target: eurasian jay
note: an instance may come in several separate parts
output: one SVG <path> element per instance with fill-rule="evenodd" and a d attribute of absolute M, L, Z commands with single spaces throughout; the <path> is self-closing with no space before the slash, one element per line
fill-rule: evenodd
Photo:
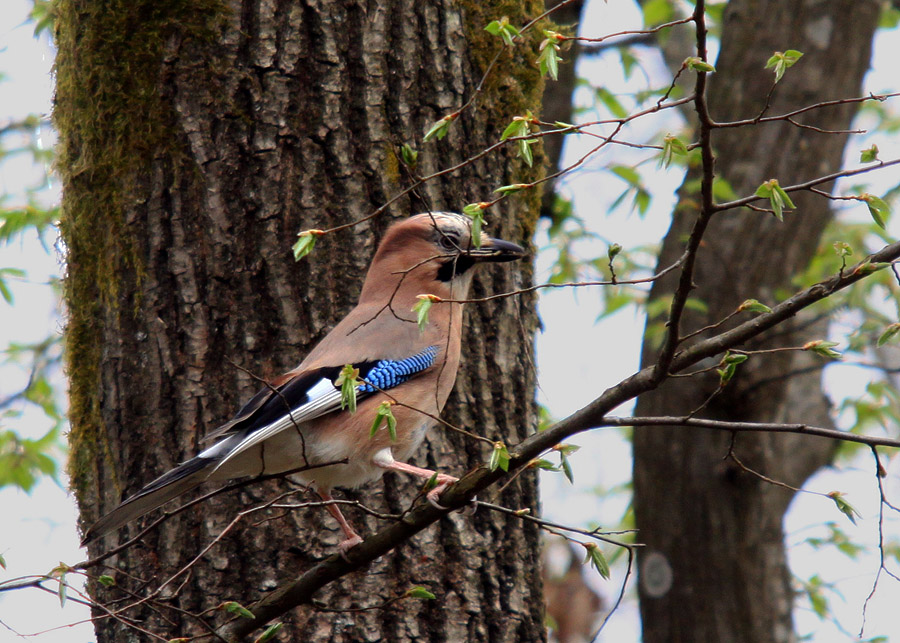
<path fill-rule="evenodd" d="M 437 486 L 427 494 L 432 502 L 456 478 L 405 463 L 441 411 L 455 383 L 461 348 L 462 304 L 442 303 L 432 306 L 422 329 L 413 308 L 423 293 L 449 300 L 466 299 L 475 267 L 479 262 L 502 262 L 520 259 L 526 254 L 520 246 L 480 233 L 480 245 L 472 244 L 470 218 L 455 213 L 428 212 L 391 225 L 377 251 L 366 276 L 358 304 L 308 355 L 297 367 L 270 382 L 243 406 L 231 420 L 206 437 L 215 442 L 200 454 L 157 478 L 94 524 L 84 535 L 83 544 L 111 531 L 206 482 L 290 471 L 305 466 L 346 461 L 300 472 L 296 475 L 328 502 L 334 487 L 355 488 L 381 477 L 389 469 L 429 479 L 436 477 Z M 342 409 L 342 388 L 336 381 L 347 364 L 359 370 L 355 413 Z M 344 538 L 339 547 L 342 552 L 362 541 L 333 502 L 325 506 L 340 525 Z M 393 439 L 386 425 L 371 434 L 377 411 L 388 400 L 396 423 Z"/>

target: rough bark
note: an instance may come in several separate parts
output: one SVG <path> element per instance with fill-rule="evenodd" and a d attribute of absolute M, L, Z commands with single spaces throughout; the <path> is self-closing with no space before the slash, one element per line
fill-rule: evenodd
<path fill-rule="evenodd" d="M 227 419 L 267 379 L 293 366 L 355 302 L 370 257 L 389 221 L 426 209 L 452 209 L 486 198 L 493 188 L 530 177 L 507 149 L 421 187 L 377 218 L 320 240 L 311 258 L 295 264 L 289 250 L 297 230 L 338 226 L 370 213 L 411 182 L 396 153 L 404 141 L 418 148 L 421 175 L 458 163 L 493 141 L 512 116 L 537 107 L 543 84 L 525 54 L 504 54 L 473 109 L 466 111 L 443 142 L 421 144 L 426 127 L 470 98 L 499 42 L 482 32 L 489 19 L 506 15 L 516 24 L 540 12 L 539 3 L 241 1 L 149 2 L 66 0 L 59 3 L 56 120 L 61 136 L 61 170 L 65 186 L 62 228 L 67 251 L 68 365 L 71 387 L 71 480 L 85 525 L 160 473 L 199 451 L 202 435 Z M 437 595 L 436 601 L 402 601 L 382 610 L 335 613 L 304 607 L 287 617 L 281 640 L 327 641 L 514 641 L 543 639 L 538 536 L 535 529 L 507 517 L 482 512 L 473 516 L 454 515 L 360 573 L 353 574 L 316 597 L 327 606 L 342 608 L 373 606 L 421 584 Z M 242 521 L 161 596 L 122 615 L 165 639 L 207 631 L 195 614 L 232 599 L 246 605 L 334 550 L 341 533 L 323 509 L 264 512 Z M 445 418 L 493 439 L 517 441 L 534 430 L 532 336 L 537 323 L 532 299 L 516 298 L 468 308 L 463 363 Z M 90 585 L 94 599 L 107 604 L 154 588 L 197 554 L 240 511 L 291 487 L 281 482 L 245 487 L 178 516 L 108 563 L 117 586 Z M 488 455 L 484 446 L 448 431 L 434 430 L 415 463 L 459 474 Z M 505 201 L 491 217 L 492 233 L 525 244 L 533 232 L 539 198 Z M 348 495 L 382 511 L 401 513 L 415 497 L 420 484 L 388 474 L 384 481 Z M 529 264 L 482 272 L 472 295 L 507 290 L 531 282 Z M 536 509 L 536 477 L 525 473 L 503 491 L 502 502 Z M 98 642 L 145 639 L 121 619 L 98 620 Z M 346 515 L 365 535 L 382 523 L 350 508 Z M 92 556 L 125 539 L 124 533 L 91 545 Z M 204 619 L 217 624 L 225 617 L 218 611 Z"/>
<path fill-rule="evenodd" d="M 765 482 L 725 458 L 733 437 L 728 435 L 651 427 L 634 430 L 635 512 L 641 541 L 647 545 L 640 555 L 640 597 L 645 642 L 669 641 L 792 641 L 792 596 L 781 519 L 793 495 L 788 490 Z M 756 116 L 763 107 L 774 76 L 762 67 L 774 50 L 798 49 L 806 54 L 777 86 L 769 115 L 830 99 L 859 95 L 879 10 L 879 2 L 733 0 L 726 9 L 721 53 L 710 81 L 709 103 L 714 120 L 723 121 Z M 718 215 L 710 225 L 698 258 L 693 296 L 708 305 L 708 313 L 690 313 L 683 327 L 683 334 L 723 318 L 748 297 L 772 304 L 782 289 L 808 264 L 831 213 L 827 200 L 804 192 L 794 198 L 798 211 L 786 215 L 783 224 L 767 214 L 746 210 Z M 775 177 L 785 185 L 837 171 L 847 136 L 817 133 L 779 122 L 748 128 L 713 131 L 717 170 L 740 195 L 752 193 L 763 181 Z M 790 353 L 747 361 L 732 384 L 700 414 L 705 417 L 734 420 L 804 422 L 829 426 L 828 402 L 821 391 L 819 370 L 802 376 L 795 372 L 816 360 Z M 796 487 L 831 459 L 834 447 L 829 441 L 793 435 L 740 435 L 734 438 L 735 453 L 749 468 Z M 676 379 L 638 401 L 638 415 L 683 415 L 698 407 L 717 388 L 717 375 L 704 379 Z M 680 253 L 696 211 L 695 196 L 684 186 L 658 265 L 669 265 Z M 761 338 L 754 346 L 788 346 L 824 337 L 823 323 L 806 319 Z M 846 104 L 805 114 L 801 122 L 832 130 L 847 129 L 855 108 Z M 672 279 L 655 283 L 651 297 L 673 291 Z M 650 342 L 645 342 L 643 364 L 652 364 L 656 354 Z"/>

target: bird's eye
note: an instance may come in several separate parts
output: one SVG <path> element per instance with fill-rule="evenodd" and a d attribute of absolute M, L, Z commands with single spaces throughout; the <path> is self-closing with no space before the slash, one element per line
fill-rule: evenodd
<path fill-rule="evenodd" d="M 445 234 L 441 234 L 439 241 L 439 245 L 444 249 L 447 250 L 455 250 L 459 248 L 459 240 L 454 236 Z"/>

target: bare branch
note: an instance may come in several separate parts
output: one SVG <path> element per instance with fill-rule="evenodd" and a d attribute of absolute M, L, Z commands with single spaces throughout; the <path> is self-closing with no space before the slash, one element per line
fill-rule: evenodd
<path fill-rule="evenodd" d="M 851 170 L 846 170 L 837 172 L 827 175 L 802 183 L 782 188 L 787 192 L 792 192 L 804 190 L 808 190 L 816 186 L 833 181 L 840 178 L 858 175 L 900 164 L 900 159 L 893 159 L 893 160 L 881 162 L 864 167 Z M 714 205 L 713 208 L 715 212 L 719 212 L 747 205 L 764 198 L 755 195 L 732 201 Z"/>
<path fill-rule="evenodd" d="M 603 424 L 610 426 L 631 426 L 635 427 L 658 426 L 682 426 L 734 432 L 761 432 L 790 433 L 816 436 L 874 446 L 884 446 L 900 448 L 900 439 L 862 435 L 799 423 L 772 423 L 723 421 L 689 417 L 662 416 L 658 417 L 609 417 L 604 419 Z"/>

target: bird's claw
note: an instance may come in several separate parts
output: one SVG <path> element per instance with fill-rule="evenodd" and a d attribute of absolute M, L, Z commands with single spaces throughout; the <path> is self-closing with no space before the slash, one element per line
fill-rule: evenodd
<path fill-rule="evenodd" d="M 450 509 L 442 505 L 438 501 L 438 497 L 445 489 L 449 485 L 445 484 L 437 487 L 430 491 L 426 494 L 426 498 L 431 505 L 440 510 L 447 511 Z"/>
<path fill-rule="evenodd" d="M 458 481 L 458 478 L 444 474 L 438 473 L 436 479 L 437 485 L 426 493 L 426 498 L 431 505 L 440 510 L 449 512 L 450 508 L 442 505 L 438 502 L 440 496 L 446 489 L 450 485 Z"/>
<path fill-rule="evenodd" d="M 359 535 L 354 533 L 354 534 L 338 544 L 338 551 L 341 557 L 346 561 L 348 561 L 346 553 L 352 548 L 363 542 L 363 539 Z"/>

